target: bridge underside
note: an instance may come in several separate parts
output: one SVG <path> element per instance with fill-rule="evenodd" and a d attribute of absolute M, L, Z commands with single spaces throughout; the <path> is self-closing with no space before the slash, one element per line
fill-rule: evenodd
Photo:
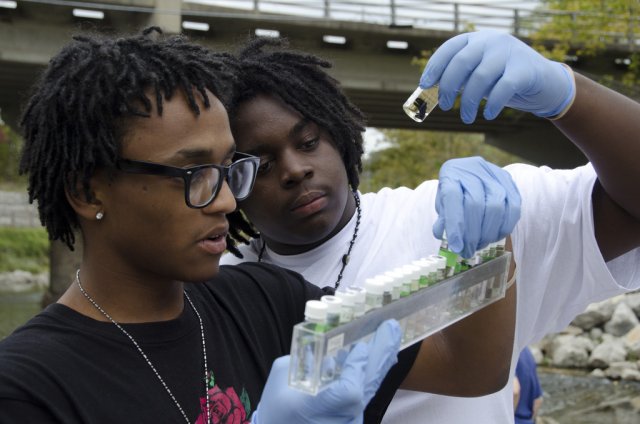
<path fill-rule="evenodd" d="M 480 118 L 472 125 L 464 125 L 456 112 L 446 112 L 436 109 L 423 124 L 416 124 L 404 115 L 401 105 L 414 89 L 419 79 L 420 69 L 410 63 L 423 49 L 434 49 L 453 34 L 448 32 L 407 28 L 390 28 L 378 25 L 348 22 L 314 21 L 296 22 L 289 19 L 263 19 L 250 13 L 240 17 L 221 14 L 197 19 L 209 23 L 212 30 L 207 33 L 188 33 L 192 38 L 215 49 L 226 50 L 234 48 L 258 27 L 279 30 L 282 35 L 288 37 L 293 47 L 317 54 L 333 62 L 332 75 L 340 81 L 353 102 L 363 110 L 371 127 L 484 133 L 488 142 L 535 163 L 559 167 L 569 167 L 586 162 L 583 155 L 548 121 L 513 111 L 506 111 L 495 121 L 487 121 Z M 81 28 L 86 27 L 88 23 L 71 19 L 69 8 L 46 5 L 31 4 L 12 16 L 0 16 L 0 105 L 3 120 L 15 127 L 19 118 L 19 112 L 28 99 L 29 89 L 50 58 Z M 130 32 L 155 22 L 152 15 L 139 13 L 109 12 L 103 24 L 102 31 Z M 326 34 L 341 35 L 349 40 L 345 46 L 324 45 L 321 36 Z M 407 40 L 410 48 L 400 51 L 386 49 L 386 40 Z M 175 23 L 168 22 L 168 27 L 175 27 Z"/>

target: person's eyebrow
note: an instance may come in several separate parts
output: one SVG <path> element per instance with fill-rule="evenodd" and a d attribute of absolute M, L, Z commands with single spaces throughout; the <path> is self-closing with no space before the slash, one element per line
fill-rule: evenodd
<path fill-rule="evenodd" d="M 208 149 L 196 148 L 192 149 L 186 148 L 178 151 L 168 159 L 185 159 L 190 160 L 209 159 L 215 155 L 212 149 Z M 232 157 L 236 151 L 236 147 L 235 143 L 228 148 L 226 154 L 223 156 L 226 158 Z"/>
<path fill-rule="evenodd" d="M 294 136 L 298 134 L 299 133 L 311 123 L 312 123 L 311 119 L 307 118 L 303 118 L 295 124 L 291 129 L 289 132 L 289 136 Z"/>

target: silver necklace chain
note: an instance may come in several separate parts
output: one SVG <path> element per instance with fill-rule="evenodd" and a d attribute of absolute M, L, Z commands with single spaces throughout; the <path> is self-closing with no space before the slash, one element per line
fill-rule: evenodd
<path fill-rule="evenodd" d="M 140 354 L 154 373 L 175 404 L 187 423 L 191 423 L 180 404 L 172 392 L 151 361 L 133 337 L 116 321 L 84 290 L 80 280 L 80 270 L 78 269 L 76 273 L 76 282 L 81 292 L 88 301 L 124 334 L 134 345 Z M 205 339 L 203 322 L 201 317 L 187 293 L 183 290 L 184 295 L 199 320 L 200 331 L 201 335 L 204 366 L 204 374 L 205 396 L 206 406 L 205 419 L 207 424 L 211 424 L 210 407 L 210 402 L 207 389 L 208 371 Z"/>
<path fill-rule="evenodd" d="M 357 216 L 353 234 L 351 239 L 349 245 L 347 252 L 342 256 L 341 261 L 341 268 L 334 284 L 334 290 L 337 290 L 341 283 L 343 276 L 344 271 L 346 267 L 350 260 L 350 255 L 353 247 L 357 238 L 359 228 L 361 220 L 361 212 L 360 199 L 357 191 L 353 190 L 353 194 L 355 202 Z M 261 248 L 258 254 L 257 262 L 262 262 L 263 258 L 266 248 L 266 244 L 263 238 Z"/>

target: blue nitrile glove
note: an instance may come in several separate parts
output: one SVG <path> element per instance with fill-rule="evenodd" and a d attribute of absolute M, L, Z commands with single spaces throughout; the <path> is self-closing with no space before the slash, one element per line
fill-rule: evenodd
<path fill-rule="evenodd" d="M 401 329 L 396 320 L 387 320 L 379 326 L 372 340 L 367 343 L 357 343 L 345 360 L 340 377 L 315 396 L 303 393 L 288 386 L 288 375 L 290 356 L 281 357 L 275 360 L 259 403 L 251 421 L 254 424 L 308 423 L 313 424 L 362 424 L 364 409 L 376 392 L 390 368 L 396 363 L 401 337 Z"/>
<path fill-rule="evenodd" d="M 441 239 L 445 229 L 450 250 L 468 258 L 488 244 L 502 239 L 511 233 L 520 217 L 521 199 L 519 192 L 509 173 L 503 169 L 486 161 L 481 156 L 448 160 L 440 169 L 438 190 L 436 197 L 436 210 L 439 216 L 433 227 L 434 237 Z"/>
<path fill-rule="evenodd" d="M 457 95 L 461 90 L 461 117 L 464 123 L 472 123 L 475 119 L 482 98 L 488 99 L 483 112 L 485 119 L 495 119 L 505 106 L 529 112 L 541 117 L 553 117 L 561 113 L 572 103 L 575 93 L 575 82 L 571 70 L 564 65 L 547 59 L 521 41 L 507 33 L 494 30 L 484 30 L 458 35 L 448 40 L 438 48 L 429 60 L 421 77 L 420 86 L 424 88 L 430 87 L 439 82 L 439 104 L 441 109 L 448 110 L 453 106 Z"/>

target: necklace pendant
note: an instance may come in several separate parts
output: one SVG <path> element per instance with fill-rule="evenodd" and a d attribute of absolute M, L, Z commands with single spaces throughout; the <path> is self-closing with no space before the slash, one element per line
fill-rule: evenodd
<path fill-rule="evenodd" d="M 342 264 L 346 266 L 349 262 L 350 258 L 350 255 L 346 254 L 342 256 Z"/>

